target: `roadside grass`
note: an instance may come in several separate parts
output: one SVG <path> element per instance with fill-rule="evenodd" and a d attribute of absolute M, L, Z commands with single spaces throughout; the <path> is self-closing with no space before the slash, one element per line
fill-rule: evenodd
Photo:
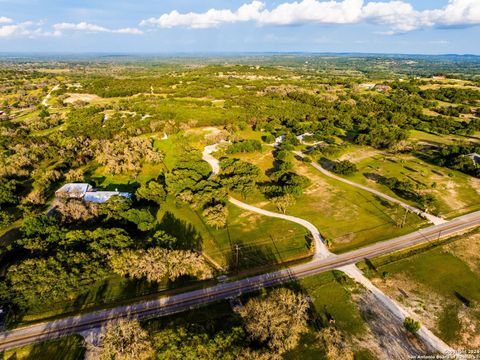
<path fill-rule="evenodd" d="M 80 360 L 84 359 L 85 349 L 83 338 L 78 335 L 73 335 L 69 336 L 65 336 L 55 340 L 47 341 L 29 345 L 11 350 L 7 350 L 3 355 L 5 360 Z"/>
<path fill-rule="evenodd" d="M 439 245 L 429 244 L 425 249 L 419 248 L 409 257 L 409 252 L 401 252 L 364 261 L 358 265 L 376 284 L 391 296 L 398 299 L 419 316 L 421 322 L 430 326 L 432 331 L 448 343 L 454 346 L 476 346 L 480 345 L 479 339 L 474 336 L 480 329 L 480 269 L 476 267 L 480 258 L 480 235 L 477 229 L 468 234 L 441 241 Z"/>
<path fill-rule="evenodd" d="M 335 326 L 349 341 L 357 336 L 361 336 L 367 329 L 359 309 L 352 299 L 351 294 L 352 283 L 347 278 L 346 283 L 340 283 L 334 272 L 328 272 L 302 279 L 283 285 L 296 291 L 300 291 L 309 296 L 312 300 L 308 332 L 301 337 L 299 346 L 283 355 L 284 359 L 327 359 L 324 345 L 318 336 L 321 329 L 328 326 Z M 214 334 L 221 331 L 228 332 L 235 326 L 242 326 L 241 319 L 231 308 L 227 301 L 221 301 L 216 303 L 170 316 L 144 321 L 143 325 L 153 335 L 163 329 L 184 326 L 194 329 L 199 325 L 210 333 Z M 242 295 L 241 300 L 244 305 L 252 297 L 265 295 L 268 290 Z M 352 345 L 356 355 L 362 356 L 366 354 L 366 350 L 360 348 L 356 345 Z"/>
<path fill-rule="evenodd" d="M 323 236 L 332 242 L 331 250 L 338 253 L 344 252 L 376 242 L 396 237 L 413 231 L 423 226 L 426 222 L 413 213 L 407 213 L 405 224 L 403 228 L 396 225 L 401 223 L 405 215 L 405 210 L 370 193 L 327 177 L 311 166 L 300 162 L 295 161 L 295 172 L 310 178 L 311 184 L 297 200 L 295 205 L 291 206 L 287 211 L 288 214 L 306 219 L 314 224 Z"/>

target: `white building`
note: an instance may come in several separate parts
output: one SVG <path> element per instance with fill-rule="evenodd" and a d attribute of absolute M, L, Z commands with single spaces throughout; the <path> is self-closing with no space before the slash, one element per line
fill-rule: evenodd
<path fill-rule="evenodd" d="M 120 196 L 131 199 L 131 194 L 127 192 L 119 192 L 118 190 L 112 191 L 96 191 L 90 184 L 86 183 L 70 183 L 64 185 L 59 189 L 55 193 L 56 197 L 63 198 L 71 198 L 82 199 L 87 202 L 99 203 L 103 203 L 109 200 L 113 196 Z"/>

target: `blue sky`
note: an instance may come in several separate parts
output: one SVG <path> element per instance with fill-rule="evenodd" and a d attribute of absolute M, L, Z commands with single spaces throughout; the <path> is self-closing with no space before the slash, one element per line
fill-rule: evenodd
<path fill-rule="evenodd" d="M 463 53 L 480 54 L 480 0 L 375 0 L 274 0 L 223 1 L 215 0 L 86 0 L 82 1 L 38 0 L 0 0 L 0 52 L 118 52 L 123 53 L 140 52 L 144 53 L 262 51 L 359 52 L 412 53 L 436 54 L 447 53 Z"/>

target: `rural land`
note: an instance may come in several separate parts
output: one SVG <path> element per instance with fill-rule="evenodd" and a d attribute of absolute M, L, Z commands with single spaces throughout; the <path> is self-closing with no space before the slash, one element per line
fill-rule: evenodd
<path fill-rule="evenodd" d="M 0 359 L 62 360 L 233 359 L 356 359 L 461 358 L 480 359 L 480 57 L 447 55 L 276 54 L 185 56 L 0 57 Z"/>

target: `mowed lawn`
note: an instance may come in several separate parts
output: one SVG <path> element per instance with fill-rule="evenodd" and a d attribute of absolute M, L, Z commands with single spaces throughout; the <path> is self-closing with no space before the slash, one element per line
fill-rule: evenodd
<path fill-rule="evenodd" d="M 324 237 L 332 242 L 331 250 L 335 252 L 344 252 L 379 241 L 388 239 L 411 232 L 427 223 L 415 214 L 409 213 L 406 218 L 406 225 L 402 229 L 396 225 L 403 221 L 405 211 L 397 206 L 381 199 L 370 193 L 327 177 L 308 164 L 294 160 L 294 172 L 307 177 L 311 183 L 302 196 L 296 199 L 296 203 L 287 209 L 287 214 L 308 220 L 316 226 Z M 261 153 L 247 154 L 239 157 L 257 165 L 264 171 L 268 170 L 273 162 L 273 157 L 270 150 L 266 149 Z M 259 195 L 249 198 L 246 202 L 269 210 L 279 212 L 274 206 Z"/>
<path fill-rule="evenodd" d="M 380 175 L 386 177 L 394 177 L 401 180 L 409 180 L 417 184 L 419 193 L 428 193 L 433 195 L 437 201 L 437 213 L 446 218 L 451 218 L 480 209 L 480 180 L 457 171 L 433 165 L 426 162 L 412 155 L 406 154 L 393 154 L 386 152 L 372 152 L 370 156 L 363 158 L 362 154 L 366 152 L 365 147 L 353 146 L 339 158 L 350 160 L 356 164 L 358 172 L 350 176 L 344 176 L 350 180 L 368 186 L 415 206 L 420 206 L 412 201 L 402 198 L 386 187 L 369 178 L 370 174 Z"/>
<path fill-rule="evenodd" d="M 311 254 L 306 237 L 308 233 L 306 229 L 294 223 L 279 219 L 271 218 L 243 210 L 228 203 L 229 215 L 226 228 L 217 229 L 206 224 L 200 210 L 196 211 L 185 205 L 176 204 L 175 200 L 169 197 L 165 205 L 161 207 L 156 217 L 160 224 L 166 213 L 170 213 L 180 221 L 181 225 L 191 232 L 191 236 L 198 238 L 199 248 L 210 258 L 223 268 L 249 268 L 281 263 L 306 257 Z M 239 248 L 237 260 L 237 244 Z M 171 230 L 175 233 L 175 229 Z"/>
<path fill-rule="evenodd" d="M 480 279 L 480 233 L 461 237 L 460 239 L 408 257 L 400 256 L 395 261 L 395 255 L 389 258 L 383 257 L 372 259 L 366 273 L 373 278 L 375 283 L 393 297 L 402 302 L 419 316 L 421 321 L 445 341 L 454 346 L 471 346 L 476 349 L 480 344 Z M 380 276 L 384 278 L 387 273 L 386 279 L 380 280 Z M 367 267 L 363 262 L 360 266 Z"/>
<path fill-rule="evenodd" d="M 29 345 L 19 348 L 8 350 L 3 355 L 6 360 L 84 360 L 85 348 L 82 337 L 77 335 L 73 335 L 71 336 L 66 336 L 55 340 L 42 342 L 41 343 Z"/>

